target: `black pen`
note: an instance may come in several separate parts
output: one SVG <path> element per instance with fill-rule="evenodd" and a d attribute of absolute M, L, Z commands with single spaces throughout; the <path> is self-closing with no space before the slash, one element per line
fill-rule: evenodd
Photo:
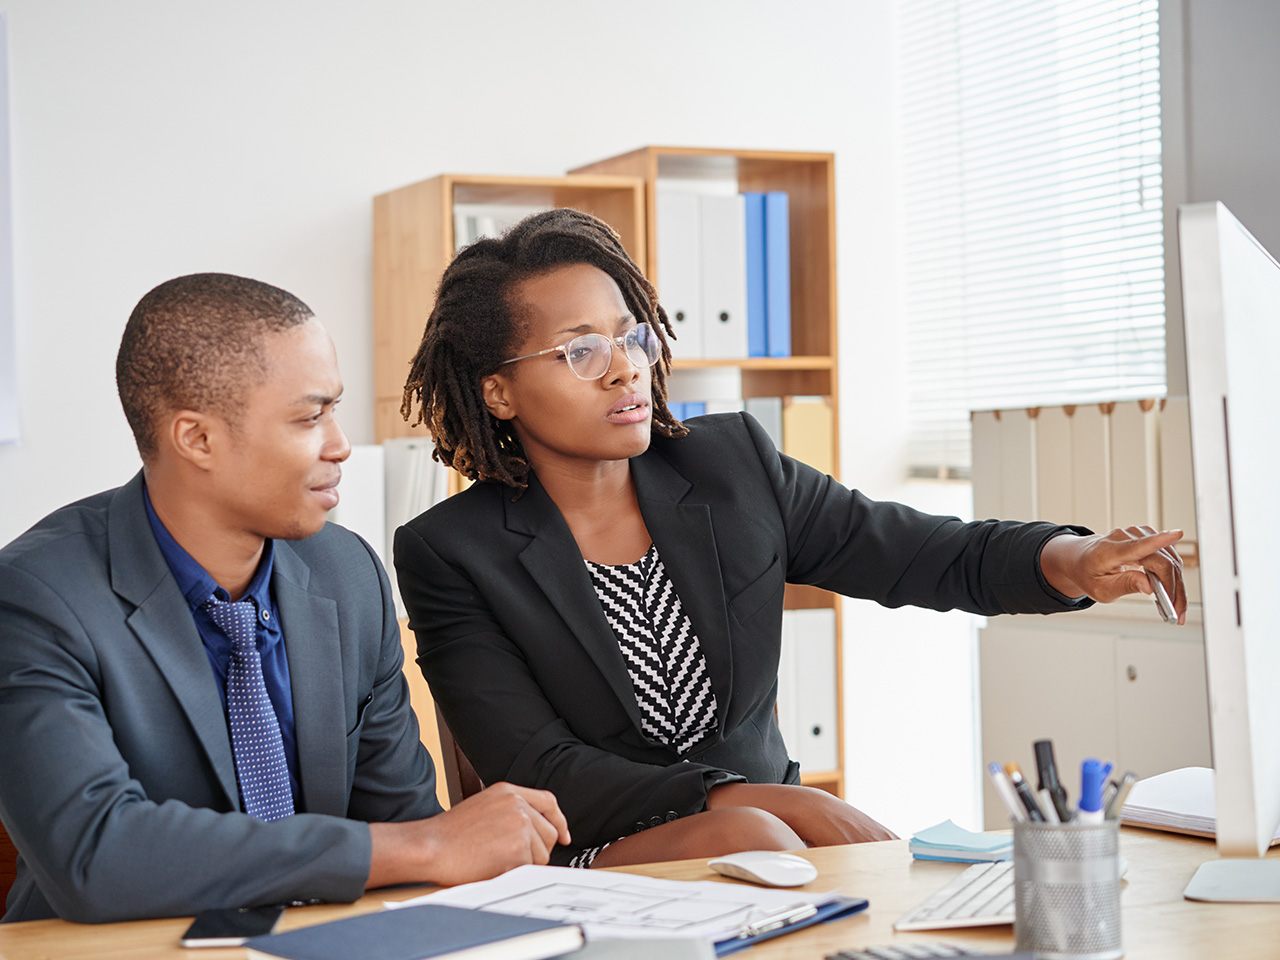
<path fill-rule="evenodd" d="M 1015 790 L 1027 813 L 1030 820 L 1036 822 L 1045 822 L 1046 819 L 1032 793 L 1029 785 L 1023 776 L 1017 763 L 1008 761 L 1005 766 L 1005 772 L 1009 777 Z"/>
<path fill-rule="evenodd" d="M 1038 774 L 1038 789 L 1048 791 L 1060 821 L 1065 824 L 1071 820 L 1072 812 L 1067 802 L 1067 794 L 1058 777 L 1054 757 L 1052 740 L 1044 739 L 1034 742 L 1033 747 L 1035 752 Z"/>

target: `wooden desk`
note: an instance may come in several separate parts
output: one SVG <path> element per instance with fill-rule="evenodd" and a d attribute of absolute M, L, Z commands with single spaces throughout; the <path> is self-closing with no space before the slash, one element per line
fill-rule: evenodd
<path fill-rule="evenodd" d="M 1271 960 L 1280 954 L 1280 905 L 1203 904 L 1182 900 L 1182 890 L 1199 863 L 1216 856 L 1212 842 L 1127 828 L 1122 831 L 1122 851 L 1130 865 L 1122 898 L 1123 941 L 1129 960 L 1197 960 L 1218 955 L 1245 960 Z M 777 938 L 741 954 L 747 960 L 821 960 L 825 953 L 848 948 L 939 939 L 987 946 L 1007 953 L 1013 946 L 1012 926 L 919 933 L 894 934 L 893 921 L 961 870 L 963 865 L 912 861 L 903 840 L 805 851 L 821 872 L 809 889 L 824 890 L 840 887 L 846 893 L 870 899 L 870 908 L 857 916 Z M 80 925 L 54 920 L 0 925 L 0 957 L 4 960 L 244 960 L 242 948 L 185 950 L 177 942 L 188 920 L 169 919 L 104 925 Z M 288 910 L 281 923 L 282 930 L 374 910 L 386 899 L 406 899 L 430 888 L 418 887 L 379 891 L 351 905 L 322 905 Z M 684 880 L 719 879 L 699 860 L 629 868 L 631 872 Z M 1280 847 L 1269 854 L 1280 860 Z"/>

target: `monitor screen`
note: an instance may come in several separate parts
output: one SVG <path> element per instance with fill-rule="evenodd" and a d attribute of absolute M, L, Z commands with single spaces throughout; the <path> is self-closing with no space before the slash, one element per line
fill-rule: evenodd
<path fill-rule="evenodd" d="M 1266 851 L 1280 818 L 1280 589 L 1280 389 L 1280 266 L 1220 202 L 1181 206 L 1178 225 L 1205 645 L 1215 782 L 1218 849 L 1223 857 L 1257 858 Z M 1269 871 L 1280 897 L 1280 861 L 1261 862 L 1254 859 L 1238 871 L 1255 893 Z"/>

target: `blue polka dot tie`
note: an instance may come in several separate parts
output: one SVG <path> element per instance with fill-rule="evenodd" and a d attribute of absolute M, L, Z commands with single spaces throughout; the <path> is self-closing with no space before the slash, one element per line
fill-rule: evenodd
<path fill-rule="evenodd" d="M 294 813 L 292 793 L 278 720 L 266 690 L 261 661 L 256 642 L 256 607 L 250 602 L 223 602 L 212 598 L 203 605 L 216 625 L 232 642 L 232 651 L 228 668 L 226 686 L 227 709 L 236 769 L 244 810 L 249 815 L 268 821 L 284 818 Z"/>

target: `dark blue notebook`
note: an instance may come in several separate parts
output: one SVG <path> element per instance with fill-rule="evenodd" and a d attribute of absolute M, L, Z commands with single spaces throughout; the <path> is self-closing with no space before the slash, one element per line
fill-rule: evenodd
<path fill-rule="evenodd" d="M 249 958 L 296 960 L 418 960 L 446 957 L 456 960 L 541 960 L 578 950 L 585 942 L 580 926 L 557 922 L 440 905 L 421 905 L 351 917 L 283 933 L 250 938 L 245 944 Z"/>

